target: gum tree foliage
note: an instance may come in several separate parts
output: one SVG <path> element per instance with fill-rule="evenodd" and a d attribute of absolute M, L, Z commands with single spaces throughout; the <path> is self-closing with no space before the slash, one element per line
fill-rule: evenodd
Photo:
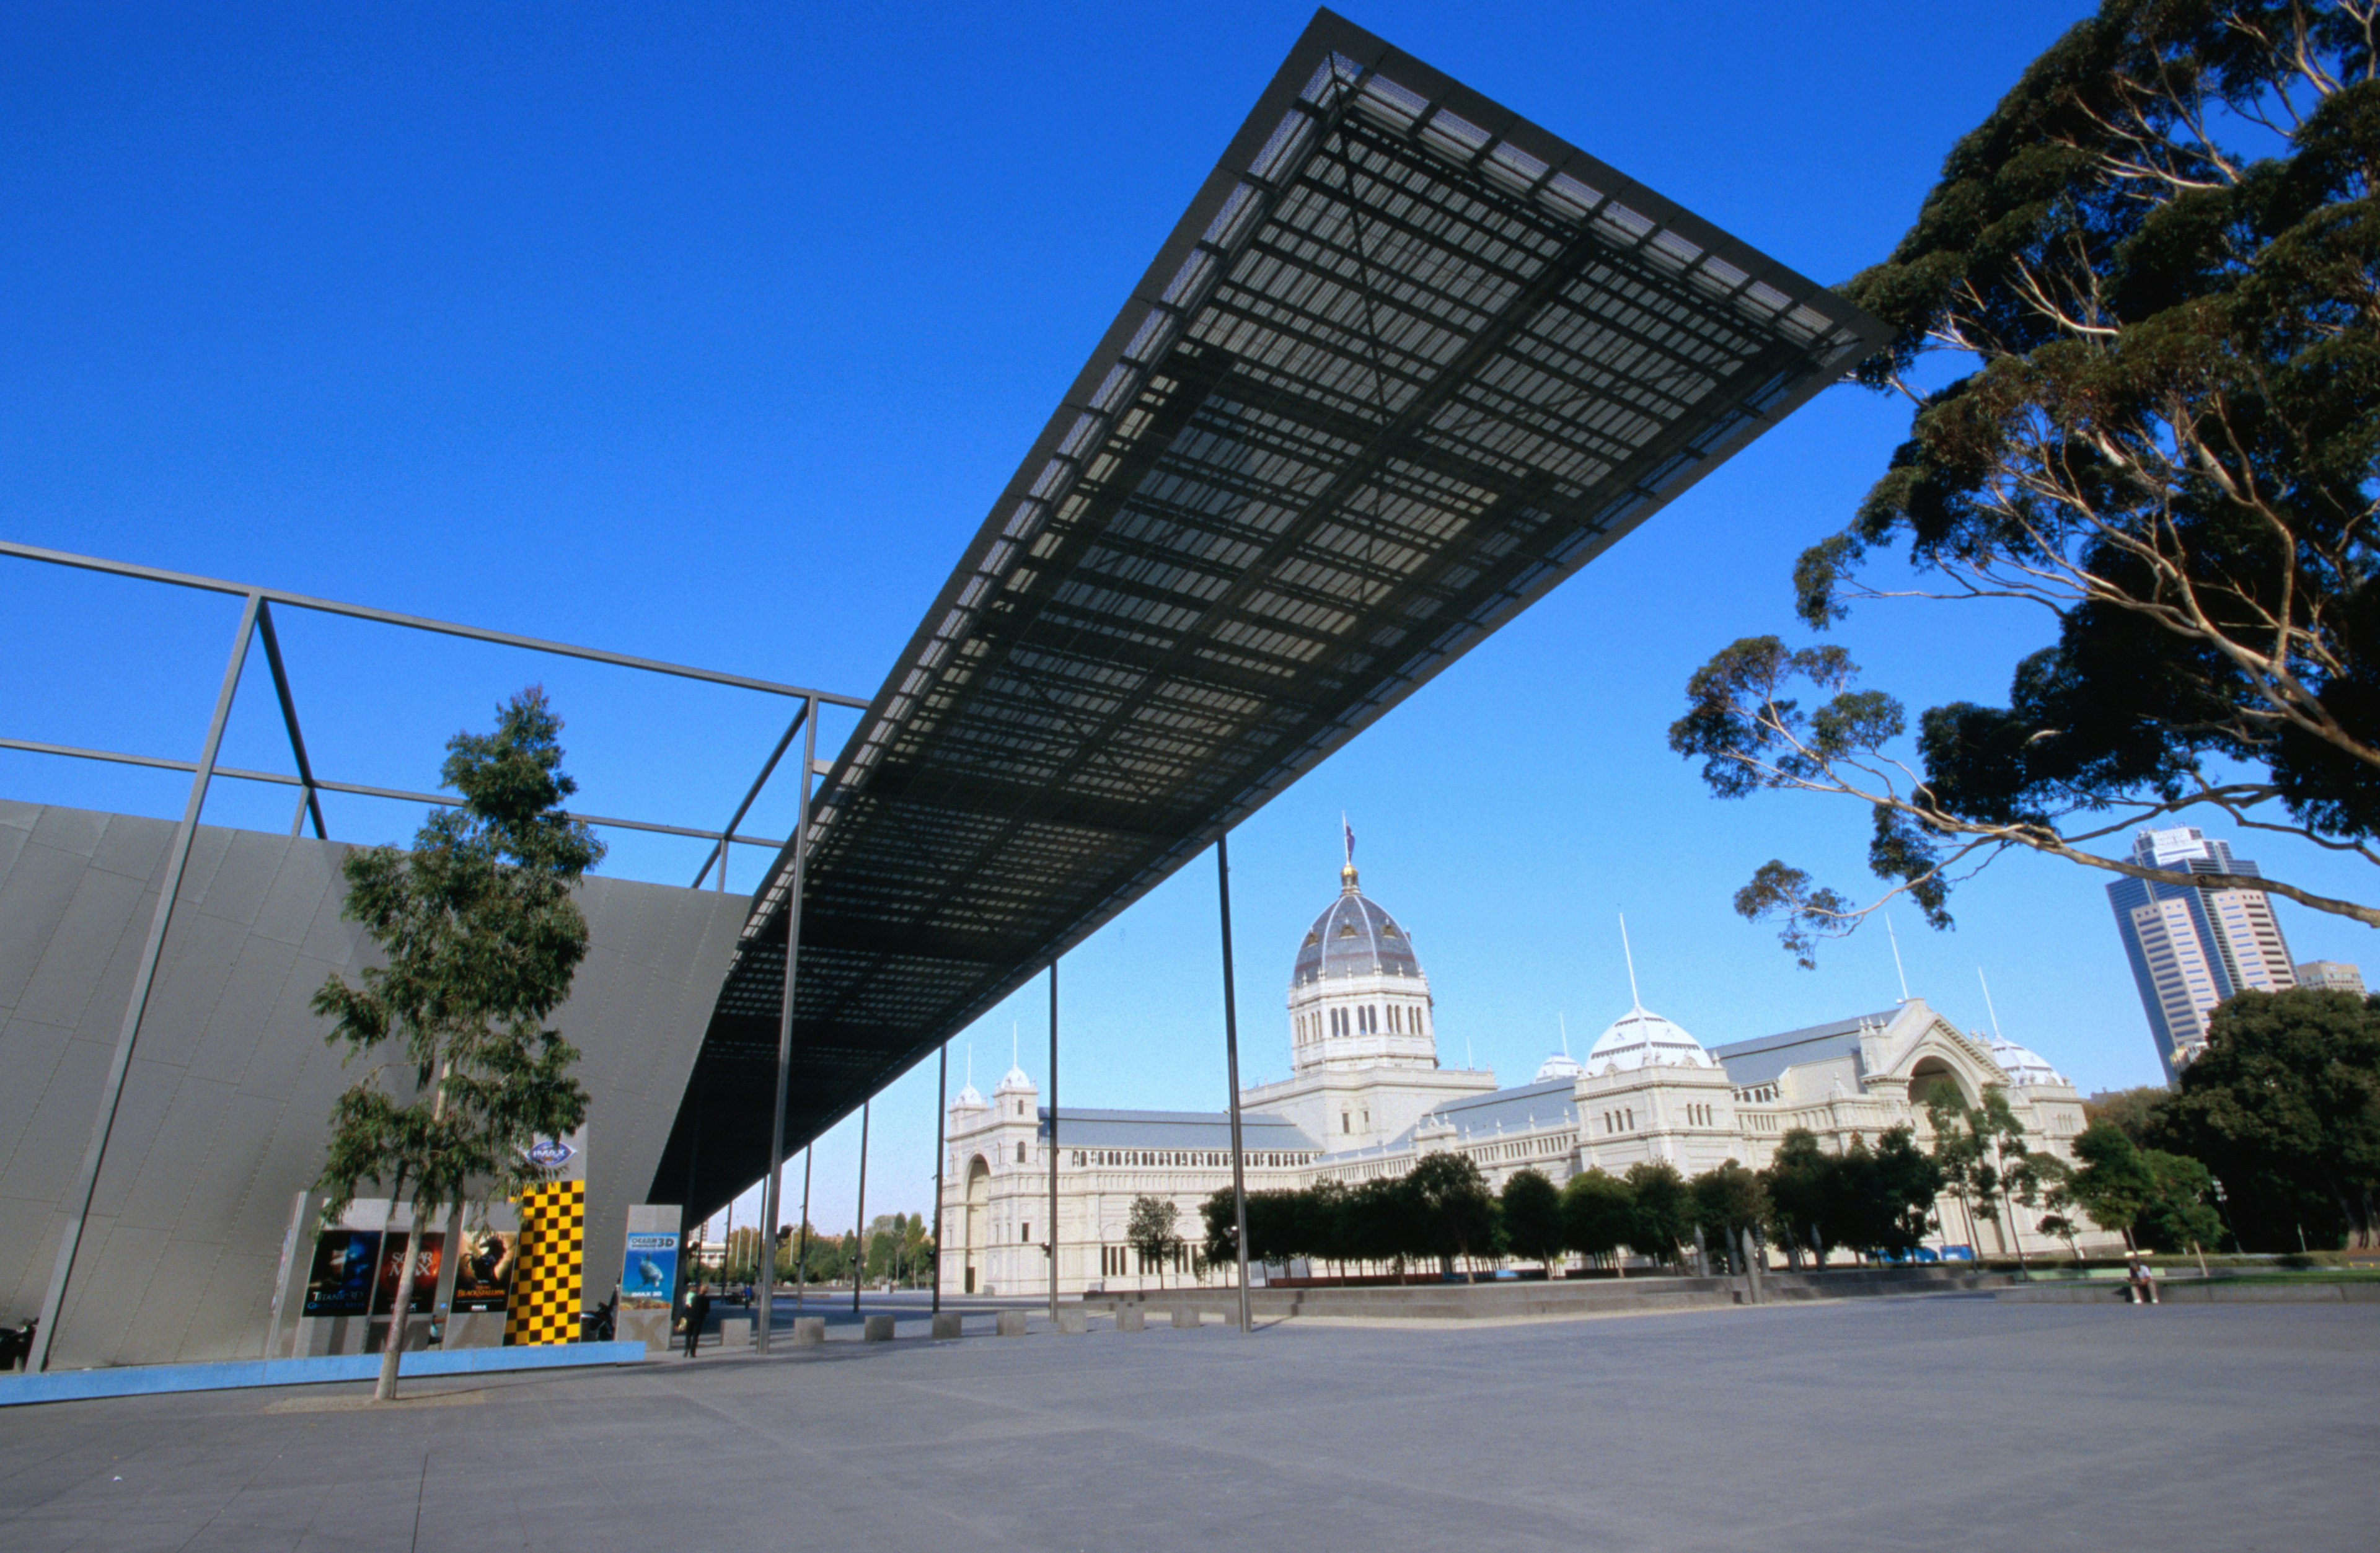
<path fill-rule="evenodd" d="M 1507 1247 L 1513 1256 L 1543 1263 L 1550 1277 L 1552 1263 L 1568 1249 L 1560 1193 L 1546 1176 L 1536 1170 L 1526 1169 L 1515 1172 L 1506 1183 L 1501 1195 L 1501 1220 Z"/>
<path fill-rule="evenodd" d="M 545 1177 L 523 1152 L 537 1137 L 567 1134 L 583 1123 L 589 1098 L 571 1072 L 577 1051 L 544 1021 L 566 997 L 587 948 L 588 928 L 570 892 L 605 849 L 561 807 L 577 785 L 562 770 L 561 722 L 536 686 L 504 703 L 492 734 L 457 734 L 448 744 L 441 782 L 462 797 L 424 822 L 408 852 L 382 846 L 350 853 L 342 867 L 348 892 L 343 910 L 382 950 L 386 965 L 362 970 L 356 987 L 334 973 L 312 998 L 313 1012 L 332 1021 L 326 1042 L 371 1064 L 335 1101 L 327 1156 L 317 1183 L 325 1194 L 324 1223 L 334 1222 L 368 1182 L 395 1201 L 411 1201 L 417 1237 L 433 1214 L 472 1195 L 508 1197 Z M 402 1332 L 419 1257 L 407 1256 L 400 1278 L 393 1332 Z M 388 1343 L 376 1397 L 393 1397 L 401 1341 Z"/>
<path fill-rule="evenodd" d="M 2360 999 L 2345 992 L 2300 989 L 2278 993 L 2242 992 L 2217 1008 L 2210 1023 L 2208 1047 L 2181 1074 L 2180 1091 L 2160 1107 L 2151 1137 L 2158 1147 L 2203 1160 L 2228 1187 L 2234 1225 L 2268 1250 L 2295 1250 L 2297 1225 L 2325 1243 L 2372 1246 L 2380 1233 L 2380 999 Z"/>
<path fill-rule="evenodd" d="M 2380 908 L 2320 893 L 2287 878 L 2191 875 L 2133 863 L 2122 838 L 2140 824 L 2203 811 L 2380 864 L 2380 662 L 2363 650 L 2380 631 L 2374 528 L 2380 459 L 2380 80 L 2374 80 L 2375 0 L 2108 0 L 2034 62 L 1985 121 L 1960 141 L 1894 254 L 1844 288 L 1894 332 L 1858 378 L 1912 402 L 1912 430 L 1845 529 L 1805 552 L 1793 575 L 1801 620 L 1823 631 L 1859 599 L 2015 600 L 2041 607 L 2051 641 L 2015 665 L 2006 705 L 1938 705 L 1916 721 L 1892 695 L 1864 686 L 1843 649 L 1747 637 L 1696 671 L 1670 740 L 1723 798 L 1771 789 L 1836 795 L 1870 809 L 1870 868 L 1890 887 L 1865 907 L 1780 859 L 1763 865 L 1735 899 L 1741 914 L 1780 921 L 1782 941 L 1801 962 L 1898 893 L 1941 928 L 1953 885 L 2014 847 L 2161 883 L 2265 889 L 2318 910 L 2380 926 Z"/>

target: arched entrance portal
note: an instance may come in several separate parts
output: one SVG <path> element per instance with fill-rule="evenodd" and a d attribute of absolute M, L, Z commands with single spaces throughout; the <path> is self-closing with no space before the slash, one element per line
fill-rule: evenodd
<path fill-rule="evenodd" d="M 1921 1060 L 1912 1067 L 1909 1083 L 1909 1099 L 1912 1110 L 1923 1111 L 1937 1095 L 1949 1100 L 1969 1105 L 1975 1104 L 1977 1097 L 1970 1092 L 1953 1067 L 1941 1058 L 1929 1056 Z"/>
<path fill-rule="evenodd" d="M 990 1172 L 988 1163 L 979 1154 L 969 1164 L 965 1187 L 964 1248 L 965 1262 L 964 1292 L 976 1293 L 985 1280 L 984 1254 L 989 1243 L 989 1217 Z"/>

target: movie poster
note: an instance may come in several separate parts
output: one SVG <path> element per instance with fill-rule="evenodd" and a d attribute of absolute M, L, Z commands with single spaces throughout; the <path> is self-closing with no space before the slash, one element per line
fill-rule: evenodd
<path fill-rule="evenodd" d="M 306 1316 L 359 1316 L 366 1314 L 370 1301 L 381 1238 L 377 1231 L 330 1230 L 319 1233 L 301 1312 Z"/>
<path fill-rule="evenodd" d="M 517 1252 L 518 1232 L 484 1228 L 466 1231 L 450 1309 L 455 1313 L 504 1312 L 508 1307 L 508 1296 Z"/>
<path fill-rule="evenodd" d="M 632 1231 L 627 1235 L 619 1297 L 621 1309 L 667 1309 L 672 1305 L 675 1286 L 679 1235 L 674 1231 Z"/>
<path fill-rule="evenodd" d="M 432 1310 L 442 1258 L 443 1233 L 431 1231 L 423 1236 L 421 1253 L 417 1256 L 409 1308 L 413 1314 L 428 1314 Z M 393 1231 L 380 1256 L 377 1293 L 373 1306 L 374 1313 L 386 1314 L 394 1309 L 410 1235 L 406 1231 Z"/>

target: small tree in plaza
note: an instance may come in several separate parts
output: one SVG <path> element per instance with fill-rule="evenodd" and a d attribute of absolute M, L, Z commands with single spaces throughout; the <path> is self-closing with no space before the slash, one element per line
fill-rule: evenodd
<path fill-rule="evenodd" d="M 577 1051 L 544 1021 L 565 998 L 587 948 L 587 926 L 570 892 L 605 849 L 561 807 L 577 786 L 561 770 L 560 723 L 540 689 L 531 687 L 500 708 L 495 732 L 451 738 L 441 778 L 463 801 L 435 813 L 418 831 L 411 852 L 383 846 L 352 852 L 342 866 L 348 891 L 343 910 L 384 952 L 386 965 L 363 969 L 357 988 L 334 973 L 312 998 L 313 1012 L 334 1021 L 325 1039 L 354 1058 L 386 1053 L 337 1099 L 320 1185 L 325 1194 L 324 1222 L 334 1221 L 368 1182 L 412 1207 L 413 1251 L 404 1258 L 375 1400 L 393 1399 L 422 1236 L 430 1217 L 478 1191 L 506 1197 L 546 1177 L 524 1152 L 540 1136 L 562 1136 L 583 1124 L 589 1097 L 570 1072 Z M 409 1096 L 390 1088 L 394 1074 L 409 1078 Z"/>
<path fill-rule="evenodd" d="M 1507 1247 L 1512 1255 L 1543 1263 L 1550 1278 L 1552 1264 L 1567 1248 L 1560 1194 L 1548 1179 L 1537 1171 L 1525 1169 L 1514 1173 L 1507 1182 L 1501 1195 L 1501 1217 Z"/>
<path fill-rule="evenodd" d="M 1573 1176 L 1562 1192 L 1562 1221 L 1567 1246 L 1590 1258 L 1609 1256 L 1621 1277 L 1626 1274 L 1618 1252 L 1630 1243 L 1636 1229 L 1634 1199 L 1629 1183 L 1598 1168 Z"/>
<path fill-rule="evenodd" d="M 1164 1287 L 1164 1265 L 1182 1243 L 1176 1230 L 1178 1209 L 1171 1200 L 1145 1195 L 1134 1198 L 1129 1210 L 1126 1228 L 1126 1242 L 1138 1253 L 1144 1266 L 1153 1261 L 1157 1266 L 1160 1289 Z M 1235 1259 L 1235 1248 L 1226 1242 L 1220 1257 L 1216 1256 L 1213 1242 L 1214 1215 L 1209 1211 L 1208 1261 Z M 1229 1204 L 1232 1195 L 1227 1191 L 1216 1195 Z M 1228 1206 L 1224 1224 L 1232 1223 Z"/>

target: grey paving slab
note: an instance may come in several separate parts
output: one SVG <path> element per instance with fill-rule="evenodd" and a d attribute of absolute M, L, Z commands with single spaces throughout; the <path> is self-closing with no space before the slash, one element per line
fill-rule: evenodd
<path fill-rule="evenodd" d="M 1835 1549 L 1961 1540 L 2033 1548 L 2364 1548 L 2380 1523 L 2380 1436 L 2370 1426 L 2380 1363 L 2380 1310 L 2349 1307 L 2098 1309 L 1937 1298 L 1421 1330 L 1292 1321 L 1244 1337 L 1222 1327 L 1057 1339 L 1040 1319 L 1026 1341 L 990 1341 L 984 1310 L 961 1341 L 915 1341 L 923 1309 L 904 1309 L 901 1341 L 863 1345 L 844 1321 L 832 1341 L 770 1358 L 668 1358 L 631 1369 L 473 1381 L 477 1401 L 395 1411 L 272 1413 L 290 1393 L 219 1393 L 19 1409 L 0 1415 L 0 1540 L 12 1549 L 582 1548 L 643 1538 L 744 1547 L 1203 1549 L 1293 1544 L 1366 1549 Z"/>

